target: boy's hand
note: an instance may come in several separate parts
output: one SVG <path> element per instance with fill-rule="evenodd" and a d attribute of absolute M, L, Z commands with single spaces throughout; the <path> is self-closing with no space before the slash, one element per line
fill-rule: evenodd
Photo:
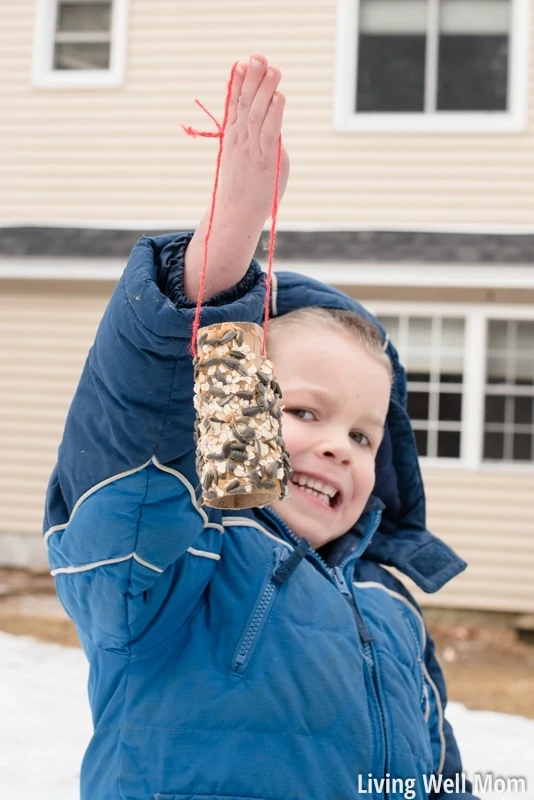
<path fill-rule="evenodd" d="M 278 143 L 281 133 L 285 99 L 277 90 L 281 77 L 280 69 L 269 65 L 265 56 L 253 55 L 248 63 L 240 63 L 234 74 L 227 124 L 224 132 L 220 179 L 210 240 L 204 299 L 233 286 L 244 276 L 255 251 L 264 225 L 271 213 L 275 185 Z M 185 256 L 184 290 L 189 299 L 197 299 L 209 214 L 209 210 L 203 218 L 188 247 Z M 279 188 L 280 199 L 284 195 L 289 173 L 289 160 L 286 152 L 283 148 Z"/>
<path fill-rule="evenodd" d="M 239 63 L 235 71 L 231 94 L 228 119 L 223 142 L 223 151 L 218 199 L 229 214 L 235 214 L 241 221 L 245 213 L 251 223 L 258 222 L 262 227 L 271 214 L 275 183 L 278 143 L 281 133 L 285 102 L 285 97 L 277 91 L 282 75 L 278 68 L 268 64 L 267 59 L 260 55 L 253 55 L 248 63 Z M 282 156 L 279 192 L 281 198 L 285 192 L 289 171 L 289 158 L 284 148 Z"/>

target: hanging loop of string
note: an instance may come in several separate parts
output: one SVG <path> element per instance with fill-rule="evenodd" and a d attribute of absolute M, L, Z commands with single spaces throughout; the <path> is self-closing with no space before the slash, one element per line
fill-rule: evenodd
<path fill-rule="evenodd" d="M 217 138 L 219 142 L 207 230 L 204 242 L 203 257 L 201 271 L 199 278 L 199 289 L 193 324 L 191 350 L 194 358 L 197 354 L 197 337 L 200 324 L 202 301 L 204 295 L 209 249 L 209 243 L 212 231 L 216 200 L 219 185 L 224 139 L 224 135 L 228 120 L 233 83 L 238 62 L 236 62 L 232 68 L 227 88 L 222 126 L 197 98 L 195 102 L 215 124 L 216 131 L 200 131 L 189 126 L 181 126 L 186 134 L 193 137 Z M 278 142 L 275 177 L 275 182 L 271 212 L 271 222 L 268 253 L 268 263 L 263 325 L 262 355 L 265 355 L 272 283 L 272 273 L 276 240 L 276 226 L 278 213 L 282 147 L 281 135 Z"/>

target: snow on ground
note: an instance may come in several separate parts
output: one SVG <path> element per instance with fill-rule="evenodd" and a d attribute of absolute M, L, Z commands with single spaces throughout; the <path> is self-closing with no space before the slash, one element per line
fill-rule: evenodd
<path fill-rule="evenodd" d="M 82 652 L 77 649 L 39 643 L 31 639 L 0 633 L 0 797 L 21 800 L 77 800 L 79 766 L 91 729 L 86 697 L 87 666 Z M 494 713 L 469 711 L 459 704 L 449 704 L 448 718 L 455 728 L 462 752 L 466 771 L 472 777 L 475 772 L 492 773 L 496 776 L 524 776 L 528 790 L 516 793 L 508 789 L 501 792 L 501 784 L 495 783 L 497 790 L 481 794 L 484 800 L 507 799 L 534 800 L 534 720 Z"/>

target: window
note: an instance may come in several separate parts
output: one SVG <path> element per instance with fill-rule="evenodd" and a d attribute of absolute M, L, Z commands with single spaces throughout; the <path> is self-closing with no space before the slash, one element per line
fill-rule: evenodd
<path fill-rule="evenodd" d="M 40 86 L 70 87 L 75 86 L 116 86 L 121 84 L 123 79 L 127 25 L 127 0 L 38 0 L 38 12 L 36 22 L 34 65 L 34 82 Z"/>
<path fill-rule="evenodd" d="M 528 26 L 529 0 L 340 0 L 336 110 L 336 125 L 341 130 L 519 130 L 526 125 L 528 70 Z"/>
<path fill-rule="evenodd" d="M 534 320 L 534 309 L 515 310 L 474 307 L 439 308 L 428 305 L 414 310 L 414 303 L 404 310 L 401 304 L 376 304 L 374 309 L 396 347 L 407 374 L 408 408 L 419 454 L 423 457 L 473 466 L 488 463 L 534 464 Z"/>
<path fill-rule="evenodd" d="M 486 357 L 486 373 L 484 427 L 484 460 L 528 461 L 534 462 L 534 321 L 489 320 L 488 347 Z"/>
<path fill-rule="evenodd" d="M 444 318 L 437 316 L 408 316 L 388 317 L 380 314 L 380 319 L 387 329 L 390 337 L 398 349 L 407 374 L 408 398 L 408 411 L 411 418 L 418 450 L 421 456 L 443 458 L 460 458 L 463 387 L 464 332 L 464 320 L 460 318 Z"/>
<path fill-rule="evenodd" d="M 53 67 L 56 70 L 88 70 L 93 69 L 108 70 L 110 66 L 111 38 L 111 2 L 64 2 L 60 0 L 57 4 Z"/>

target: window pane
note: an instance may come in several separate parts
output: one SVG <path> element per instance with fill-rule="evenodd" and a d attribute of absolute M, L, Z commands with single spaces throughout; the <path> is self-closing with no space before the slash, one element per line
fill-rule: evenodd
<path fill-rule="evenodd" d="M 427 392 L 409 391 L 407 401 L 407 408 L 410 418 L 414 420 L 428 420 L 429 408 L 429 395 Z"/>
<path fill-rule="evenodd" d="M 493 460 L 524 461 L 534 459 L 532 447 L 534 414 L 534 322 L 523 320 L 489 320 L 488 327 L 487 381 L 485 408 L 485 439 L 484 458 Z"/>
<path fill-rule="evenodd" d="M 508 103 L 508 80 L 510 9 L 508 0 L 440 0 L 440 29 L 438 71 L 438 92 L 437 109 L 444 111 L 506 111 Z"/>
<path fill-rule="evenodd" d="M 483 456 L 485 460 L 502 460 L 504 455 L 504 433 L 490 433 L 486 432 L 484 438 L 484 454 Z"/>
<path fill-rule="evenodd" d="M 54 69 L 76 70 L 99 69 L 109 69 L 110 44 L 68 44 L 56 44 L 55 50 Z"/>
<path fill-rule="evenodd" d="M 440 393 L 439 400 L 439 421 L 461 421 L 462 415 L 462 398 L 461 394 L 455 393 Z"/>
<path fill-rule="evenodd" d="M 432 359 L 432 319 L 429 317 L 418 317 L 414 316 L 408 318 L 408 331 L 406 347 L 402 355 L 406 367 L 410 372 L 415 371 L 430 371 Z"/>
<path fill-rule="evenodd" d="M 111 2 L 95 3 L 59 3 L 58 12 L 57 30 L 60 32 L 108 32 L 110 29 L 110 18 Z"/>
<path fill-rule="evenodd" d="M 533 454 L 532 447 L 532 435 L 528 434 L 515 434 L 513 438 L 513 460 L 531 460 Z"/>
<path fill-rule="evenodd" d="M 439 377 L 440 383 L 452 384 L 456 384 L 461 386 L 463 381 L 463 377 L 461 373 L 452 372 L 448 373 L 442 372 Z M 447 366 L 447 364 L 444 365 Z"/>
<path fill-rule="evenodd" d="M 361 112 L 415 112 L 424 110 L 424 92 L 425 76 L 427 0 L 361 0 L 358 53 L 356 111 Z"/>
<path fill-rule="evenodd" d="M 417 451 L 419 456 L 426 456 L 427 454 L 428 432 L 425 430 L 415 430 L 414 432 L 416 444 Z"/>
<path fill-rule="evenodd" d="M 459 458 L 460 454 L 460 431 L 438 431 L 438 449 L 437 454 L 438 458 Z"/>
<path fill-rule="evenodd" d="M 530 385 L 534 384 L 534 353 L 528 358 L 516 357 L 510 366 L 514 381 L 516 385 Z"/>
<path fill-rule="evenodd" d="M 517 324 L 517 349 L 520 354 L 524 356 L 530 356 L 530 358 L 534 360 L 534 322 L 526 321 L 519 321 Z"/>
<path fill-rule="evenodd" d="M 526 397 L 515 397 L 515 407 L 514 422 L 517 424 L 532 424 L 534 420 L 534 399 Z"/>
<path fill-rule="evenodd" d="M 427 383 L 430 381 L 430 374 L 427 372 L 416 372 L 408 371 L 407 374 L 407 381 L 410 383 L 424 382 Z"/>
<path fill-rule="evenodd" d="M 503 423 L 505 418 L 505 397 L 501 396 L 486 396 L 485 409 L 485 423 Z"/>
<path fill-rule="evenodd" d="M 398 317 L 392 317 L 383 315 L 379 315 L 379 319 L 381 323 L 387 332 L 391 341 L 398 346 L 399 328 L 399 321 Z"/>
<path fill-rule="evenodd" d="M 506 371 L 507 367 L 505 354 L 499 358 L 489 358 L 487 364 L 487 382 L 492 385 L 505 384 L 506 382 Z"/>
<path fill-rule="evenodd" d="M 508 328 L 508 322 L 504 320 L 491 320 L 488 324 L 488 348 L 490 351 L 501 350 L 505 350 L 507 346 Z"/>

